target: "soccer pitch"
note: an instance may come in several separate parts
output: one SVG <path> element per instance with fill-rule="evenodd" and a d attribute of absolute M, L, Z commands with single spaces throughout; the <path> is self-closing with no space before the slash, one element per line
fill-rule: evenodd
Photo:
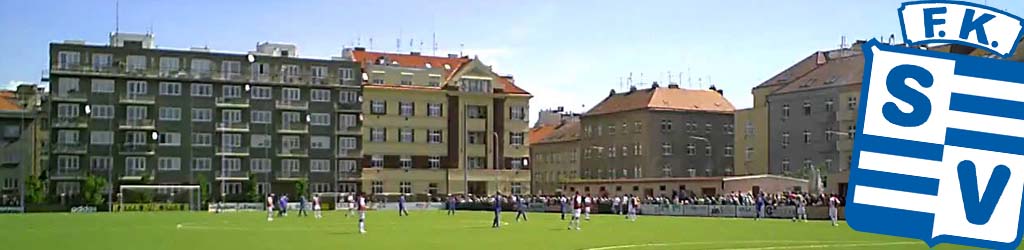
<path fill-rule="evenodd" d="M 376 211 L 367 213 L 367 234 L 358 234 L 357 217 L 346 217 L 344 212 L 324 212 L 325 218 L 297 217 L 295 212 L 268 223 L 265 213 L 245 212 L 216 214 L 204 212 L 103 213 L 87 214 L 0 214 L 0 243 L 3 249 L 202 249 L 232 250 L 273 249 L 470 249 L 502 250 L 576 249 L 610 250 L 615 249 L 733 249 L 756 250 L 789 249 L 928 249 L 920 241 L 856 232 L 844 224 L 835 228 L 825 221 L 797 222 L 776 219 L 757 221 L 747 219 L 641 216 L 637 222 L 626 221 L 623 217 L 610 215 L 592 215 L 591 221 L 583 221 L 581 231 L 566 230 L 567 221 L 560 220 L 560 214 L 530 213 L 528 222 L 515 222 L 515 212 L 507 212 L 502 215 L 503 226 L 499 229 L 491 229 L 492 212 L 459 211 L 456 216 L 447 216 L 444 211 L 413 211 L 409 217 L 399 217 L 397 211 Z"/>

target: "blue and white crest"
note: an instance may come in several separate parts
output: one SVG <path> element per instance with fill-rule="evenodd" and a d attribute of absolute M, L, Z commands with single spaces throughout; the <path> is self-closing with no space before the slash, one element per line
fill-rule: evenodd
<path fill-rule="evenodd" d="M 912 45 L 920 45 L 932 43 L 953 43 L 980 48 L 1004 57 L 1012 55 L 1018 42 L 1024 34 L 1024 20 L 1007 12 L 986 6 L 967 2 L 951 1 L 918 1 L 905 3 L 899 8 L 899 14 L 903 36 L 906 43 Z"/>

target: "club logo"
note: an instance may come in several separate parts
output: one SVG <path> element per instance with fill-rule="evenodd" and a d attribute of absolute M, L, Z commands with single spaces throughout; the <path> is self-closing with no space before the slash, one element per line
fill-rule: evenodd
<path fill-rule="evenodd" d="M 1013 249 L 1020 243 L 1024 183 L 1024 73 L 1024 64 L 1005 60 L 924 50 L 913 47 L 883 44 L 873 40 L 864 45 L 865 63 L 857 132 L 855 139 L 846 213 L 850 226 L 859 231 L 919 239 L 931 246 L 946 243 L 1001 249 Z M 921 1 L 906 3 L 898 9 L 904 38 L 909 45 L 946 43 L 976 47 L 1000 57 L 1011 57 L 1021 41 L 1022 19 L 1009 13 L 974 3 L 947 1 Z"/>

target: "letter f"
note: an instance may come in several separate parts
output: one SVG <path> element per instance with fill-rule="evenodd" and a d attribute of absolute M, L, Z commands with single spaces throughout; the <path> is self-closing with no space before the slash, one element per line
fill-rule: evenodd
<path fill-rule="evenodd" d="M 925 37 L 930 38 L 935 36 L 934 31 L 934 26 L 944 24 L 946 23 L 945 19 L 940 18 L 936 19 L 933 15 L 940 14 L 944 14 L 947 12 L 946 7 L 940 7 L 938 8 L 928 8 L 923 10 L 924 20 Z"/>

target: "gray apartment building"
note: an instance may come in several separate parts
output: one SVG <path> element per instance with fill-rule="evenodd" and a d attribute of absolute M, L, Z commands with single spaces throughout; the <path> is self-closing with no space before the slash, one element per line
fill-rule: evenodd
<path fill-rule="evenodd" d="M 287 44 L 259 43 L 255 51 L 239 53 L 213 51 L 207 48 L 169 49 L 155 47 L 153 35 L 113 33 L 109 44 L 94 45 L 75 40 L 50 44 L 50 151 L 48 171 L 51 191 L 74 198 L 81 190 L 81 181 L 90 174 L 112 179 L 115 186 L 156 184 L 168 185 L 210 183 L 215 197 L 220 191 L 229 200 L 244 200 L 247 181 L 252 180 L 260 193 L 295 193 L 295 181 L 308 180 L 310 192 L 353 192 L 359 190 L 361 147 L 361 72 L 357 63 L 339 58 L 326 59 L 298 58 L 296 46 Z"/>
<path fill-rule="evenodd" d="M 579 143 L 582 153 L 580 168 L 580 179 L 629 179 L 675 177 L 714 176 L 732 175 L 734 106 L 717 89 L 705 90 L 682 89 L 674 83 L 662 88 L 655 82 L 651 88 L 643 89 L 632 88 L 624 93 L 611 92 L 608 97 L 581 116 L 581 138 Z"/>

